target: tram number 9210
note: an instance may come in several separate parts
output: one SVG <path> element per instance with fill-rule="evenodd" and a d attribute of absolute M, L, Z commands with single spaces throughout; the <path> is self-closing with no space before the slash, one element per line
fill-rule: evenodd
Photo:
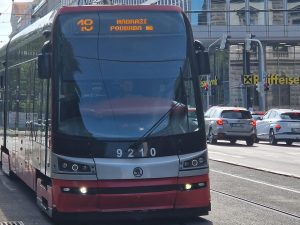
<path fill-rule="evenodd" d="M 136 158 L 149 157 L 153 157 L 157 156 L 157 152 L 156 148 L 153 148 L 153 147 L 149 149 L 144 148 L 138 149 L 134 149 L 130 148 L 126 150 L 119 148 L 116 151 L 116 157 L 119 158 Z"/>

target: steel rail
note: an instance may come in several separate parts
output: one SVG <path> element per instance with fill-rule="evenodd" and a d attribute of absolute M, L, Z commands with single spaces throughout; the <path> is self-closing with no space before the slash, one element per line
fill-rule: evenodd
<path fill-rule="evenodd" d="M 213 189 L 211 189 L 211 192 L 213 192 L 226 196 L 236 199 L 240 200 L 241 201 L 249 203 L 256 206 L 259 206 L 266 209 L 272 210 L 272 211 L 280 213 L 291 217 L 300 219 L 300 215 L 298 215 L 281 210 L 270 206 L 268 206 L 264 204 L 258 203 L 251 200 L 249 200 L 245 198 L 240 197 L 227 193 Z"/>

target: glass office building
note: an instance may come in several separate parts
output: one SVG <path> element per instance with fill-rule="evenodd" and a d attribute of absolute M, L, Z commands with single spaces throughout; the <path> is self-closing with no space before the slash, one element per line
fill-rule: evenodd
<path fill-rule="evenodd" d="M 208 79 L 205 76 L 202 83 L 208 81 L 210 85 L 210 89 L 207 93 L 203 91 L 203 99 L 206 104 L 208 98 L 204 95 L 209 95 L 209 100 L 207 105 L 234 105 L 254 108 L 259 110 L 259 101 L 256 84 L 258 80 L 260 51 L 256 44 L 252 45 L 250 53 L 245 53 L 244 48 L 244 43 L 247 35 L 251 34 L 255 36 L 254 38 L 260 41 L 263 47 L 265 62 L 264 76 L 269 88 L 265 93 L 266 103 L 266 108 L 278 107 L 283 108 L 300 108 L 300 0 L 112 0 L 112 4 L 126 4 L 124 5 L 147 4 L 177 5 L 183 8 L 189 17 L 193 27 L 194 36 L 205 44 L 209 49 L 211 60 L 211 73 Z M 230 39 L 228 39 L 228 44 L 225 49 L 220 49 L 221 37 L 225 34 L 230 35 Z M 250 63 L 245 63 L 250 59 Z"/>

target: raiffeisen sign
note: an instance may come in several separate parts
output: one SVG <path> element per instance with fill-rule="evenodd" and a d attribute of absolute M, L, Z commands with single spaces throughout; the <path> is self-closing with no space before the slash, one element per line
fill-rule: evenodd
<path fill-rule="evenodd" d="M 266 78 L 266 83 L 268 83 L 270 85 L 300 85 L 300 77 L 298 76 L 291 76 L 276 74 L 268 74 Z M 258 84 L 259 80 L 259 76 L 257 74 L 254 74 L 250 75 L 244 75 L 242 81 L 243 84 L 248 85 L 254 85 Z"/>

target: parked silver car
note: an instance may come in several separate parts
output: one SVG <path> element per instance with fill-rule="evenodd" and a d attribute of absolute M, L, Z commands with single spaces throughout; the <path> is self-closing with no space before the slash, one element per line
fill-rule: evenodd
<path fill-rule="evenodd" d="M 300 142 L 300 110 L 286 109 L 270 109 L 265 114 L 262 119 L 257 121 L 257 138 L 260 140 L 268 140 L 272 144 L 276 146 L 277 142 L 284 141 L 287 145 L 291 145 L 294 142 Z"/>
<path fill-rule="evenodd" d="M 256 121 L 252 117 L 250 111 L 244 108 L 240 107 L 230 107 L 218 106 L 214 106 L 207 110 L 204 116 L 205 118 L 205 123 L 206 135 L 208 140 L 211 145 L 217 143 L 217 140 L 229 140 L 233 144 L 238 140 L 245 140 L 248 146 L 252 146 L 256 138 Z"/>

